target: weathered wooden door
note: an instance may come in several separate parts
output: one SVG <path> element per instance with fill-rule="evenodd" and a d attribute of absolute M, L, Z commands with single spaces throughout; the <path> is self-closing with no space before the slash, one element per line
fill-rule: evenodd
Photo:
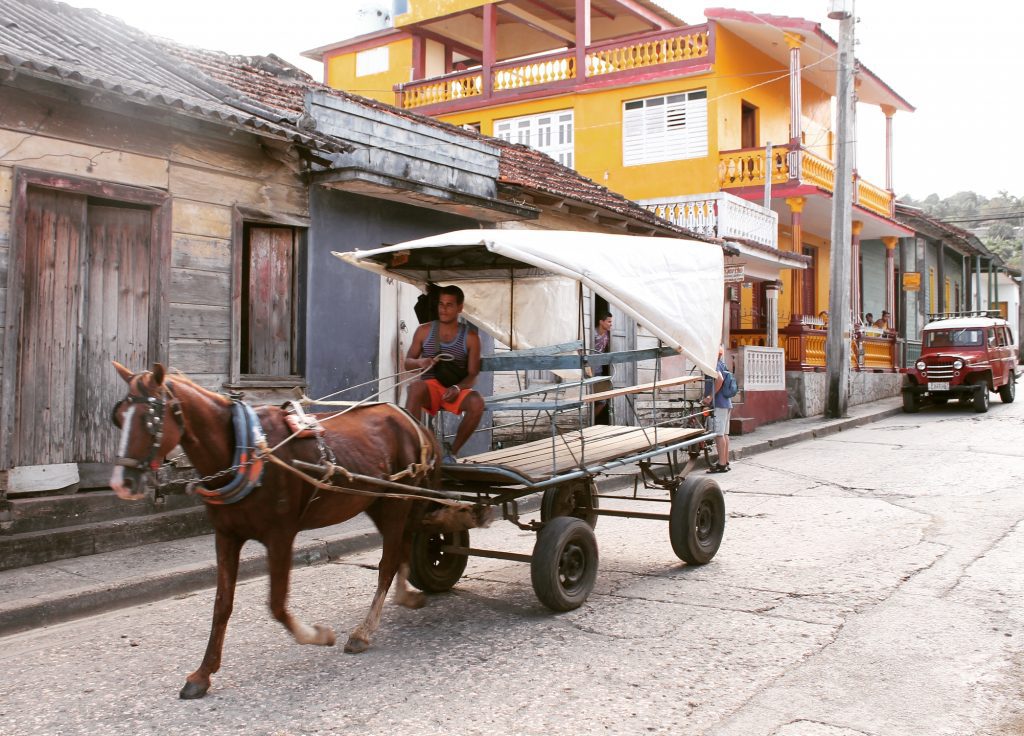
<path fill-rule="evenodd" d="M 245 305 L 247 316 L 243 323 L 243 345 L 248 345 L 248 354 L 243 365 L 243 372 L 253 375 L 283 377 L 294 374 L 294 296 L 295 230 L 287 227 L 252 227 L 249 234 L 249 259 L 242 265 L 247 284 L 249 297 Z"/>
<path fill-rule="evenodd" d="M 110 463 L 116 456 L 118 433 L 111 430 L 109 407 L 124 395 L 124 383 L 112 368 L 111 361 L 116 360 L 134 371 L 149 369 L 150 305 L 151 213 L 149 209 L 90 204 L 87 210 L 87 245 L 82 258 L 82 283 L 81 342 L 74 391 L 76 426 L 73 439 L 74 461 L 81 463 Z"/>
<path fill-rule="evenodd" d="M 25 272 L 11 457 L 14 467 L 69 463 L 109 463 L 115 456 L 117 435 L 109 423 L 109 409 L 125 389 L 109 363 L 115 359 L 138 371 L 148 365 L 150 297 L 151 211 L 147 208 L 122 207 L 91 200 L 83 195 L 30 187 L 27 192 L 24 237 Z"/>
<path fill-rule="evenodd" d="M 85 196 L 44 189 L 29 189 L 25 212 L 23 307 L 15 395 L 15 430 L 12 438 L 11 459 L 14 467 L 72 462 L 72 454 L 69 444 L 75 431 L 74 406 L 81 300 L 81 252 L 84 246 L 87 200 Z"/>

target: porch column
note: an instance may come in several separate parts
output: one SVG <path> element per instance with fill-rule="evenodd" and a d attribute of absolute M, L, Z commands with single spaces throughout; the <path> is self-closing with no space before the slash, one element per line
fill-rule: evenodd
<path fill-rule="evenodd" d="M 937 279 L 936 288 L 937 292 L 936 297 L 937 312 L 944 313 L 950 311 L 949 306 L 946 302 L 945 293 L 946 267 L 946 259 L 945 240 L 940 240 L 937 246 L 936 271 Z"/>
<path fill-rule="evenodd" d="M 892 169 L 893 135 L 893 117 L 896 111 L 894 107 L 883 105 L 880 107 L 885 117 L 885 184 L 886 188 L 890 193 L 893 192 Z"/>
<path fill-rule="evenodd" d="M 790 158 L 789 163 L 790 177 L 797 180 L 801 178 L 801 165 L 800 148 L 802 144 L 802 88 L 800 50 L 805 38 L 801 35 L 787 32 L 783 35 L 790 50 L 789 78 L 790 82 Z"/>
<path fill-rule="evenodd" d="M 981 302 L 982 289 L 981 288 L 981 255 L 975 255 L 975 281 L 976 285 L 975 298 L 976 303 L 975 310 L 979 311 L 982 309 Z"/>
<path fill-rule="evenodd" d="M 791 214 L 792 248 L 794 253 L 802 254 L 802 211 L 807 200 L 803 197 L 788 197 L 785 201 L 789 207 Z M 799 317 L 803 311 L 803 275 L 800 269 L 791 269 L 790 323 L 798 322 Z"/>
<path fill-rule="evenodd" d="M 889 329 L 896 329 L 897 322 L 896 313 L 895 274 L 895 253 L 898 242 L 898 237 L 894 236 L 885 236 L 881 238 L 886 250 L 885 272 L 886 284 L 886 309 L 889 313 L 890 320 Z"/>
<path fill-rule="evenodd" d="M 487 99 L 492 95 L 493 89 L 492 68 L 496 61 L 497 7 L 490 3 L 483 6 L 483 42 L 482 65 L 482 96 Z"/>
<path fill-rule="evenodd" d="M 412 75 L 412 80 L 421 80 L 425 78 L 426 54 L 426 40 L 417 34 L 412 37 L 412 58 L 413 62 Z"/>
<path fill-rule="evenodd" d="M 586 76 L 586 52 L 591 42 L 591 0 L 576 0 L 575 7 L 575 39 L 576 43 L 575 54 L 576 80 L 583 80 Z"/>
<path fill-rule="evenodd" d="M 863 221 L 853 219 L 851 227 L 851 310 L 854 316 L 851 324 L 859 324 L 863 313 L 860 261 L 860 238 L 863 227 Z"/>
<path fill-rule="evenodd" d="M 766 316 L 765 314 L 766 340 L 766 347 L 778 347 L 779 318 L 778 313 L 778 296 L 781 283 L 778 281 L 765 282 Z"/>

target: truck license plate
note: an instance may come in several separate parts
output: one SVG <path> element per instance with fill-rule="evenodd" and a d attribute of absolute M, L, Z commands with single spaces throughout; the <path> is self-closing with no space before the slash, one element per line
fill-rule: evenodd
<path fill-rule="evenodd" d="M 928 382 L 927 387 L 929 392 L 938 391 L 949 391 L 950 386 L 949 382 Z"/>

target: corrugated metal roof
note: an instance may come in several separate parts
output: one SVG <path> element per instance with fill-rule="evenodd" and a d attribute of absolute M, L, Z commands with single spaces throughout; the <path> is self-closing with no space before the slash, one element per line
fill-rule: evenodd
<path fill-rule="evenodd" d="M 297 115 L 265 114 L 244 109 L 244 100 L 232 100 L 229 91 L 210 89 L 200 73 L 168 55 L 154 38 L 94 9 L 81 9 L 50 0 L 5 0 L 0 6 L 0 68 L 7 67 L 19 73 L 83 88 L 101 90 L 140 104 L 167 108 L 222 124 L 251 129 L 258 133 L 326 150 L 346 150 L 349 146 L 339 141 L 308 134 L 296 126 Z"/>

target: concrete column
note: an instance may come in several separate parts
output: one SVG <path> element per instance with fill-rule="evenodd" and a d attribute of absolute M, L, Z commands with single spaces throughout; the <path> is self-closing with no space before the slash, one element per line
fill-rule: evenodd
<path fill-rule="evenodd" d="M 854 219 L 851 223 L 851 309 L 853 316 L 852 324 L 859 324 L 863 313 L 861 276 L 860 269 L 860 238 L 864 222 Z"/>
<path fill-rule="evenodd" d="M 797 180 L 801 179 L 801 161 L 800 152 L 802 133 L 802 84 L 800 54 L 800 49 L 804 41 L 804 36 L 788 32 L 783 35 L 790 50 L 790 64 L 789 69 L 790 91 L 790 177 Z"/>
<path fill-rule="evenodd" d="M 778 347 L 779 320 L 778 309 L 778 296 L 781 284 L 777 281 L 765 283 L 766 313 L 766 345 L 769 347 Z"/>
<path fill-rule="evenodd" d="M 896 111 L 894 107 L 883 105 L 880 107 L 885 117 L 885 181 L 886 189 L 891 193 L 893 189 L 892 165 L 893 161 L 892 155 L 893 149 L 893 126 L 892 128 L 893 117 Z"/>
<path fill-rule="evenodd" d="M 575 7 L 575 39 L 576 43 L 575 54 L 576 80 L 584 80 L 586 76 L 586 53 L 591 41 L 591 0 L 576 0 Z"/>
<path fill-rule="evenodd" d="M 794 253 L 802 254 L 802 211 L 806 202 L 805 197 L 789 197 L 785 201 L 791 212 L 792 248 Z M 791 269 L 790 324 L 798 322 L 803 312 L 803 275 L 800 269 Z"/>
<path fill-rule="evenodd" d="M 886 309 L 889 313 L 890 317 L 889 329 L 896 329 L 898 324 L 897 319 L 895 284 L 895 255 L 898 242 L 898 237 L 894 236 L 886 236 L 881 238 L 886 250 L 885 274 L 886 282 Z"/>
<path fill-rule="evenodd" d="M 484 99 L 492 96 L 493 88 L 492 68 L 496 62 L 497 28 L 497 7 L 490 3 L 483 6 L 483 35 L 482 72 L 482 90 Z"/>

